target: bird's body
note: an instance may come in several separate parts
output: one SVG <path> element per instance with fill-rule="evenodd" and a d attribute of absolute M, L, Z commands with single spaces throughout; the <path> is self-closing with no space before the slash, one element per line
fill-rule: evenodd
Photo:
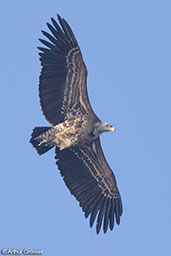
<path fill-rule="evenodd" d="M 92 141 L 98 137 L 101 133 L 110 130 L 115 130 L 115 128 L 107 124 L 103 124 L 94 116 L 89 115 L 85 115 L 80 117 L 74 118 L 70 118 L 61 123 L 58 124 L 54 126 L 52 126 L 51 130 L 52 131 L 47 133 L 51 135 L 51 140 L 48 135 L 47 137 L 46 138 L 45 133 L 44 133 L 37 137 L 36 137 L 39 142 L 39 146 L 43 145 L 44 144 L 55 144 L 53 145 L 59 147 L 60 150 L 71 147 L 76 146 L 80 146 L 88 143 Z"/>
<path fill-rule="evenodd" d="M 80 203 L 86 218 L 90 213 L 90 226 L 92 226 L 98 213 L 96 229 L 98 234 L 103 220 L 103 229 L 106 233 L 108 225 L 112 231 L 114 224 L 114 215 L 118 225 L 120 222 L 120 217 L 122 213 L 122 203 L 114 175 L 106 161 L 101 148 L 99 136 L 102 132 L 111 131 L 115 131 L 114 127 L 106 123 L 101 122 L 92 109 L 88 98 L 86 86 L 87 72 L 78 43 L 70 27 L 65 20 L 58 15 L 59 22 L 61 26 L 52 18 L 53 25 L 47 24 L 52 34 L 42 31 L 45 36 L 51 41 L 40 40 L 47 48 L 39 47 L 40 53 L 39 52 L 42 69 L 40 77 L 39 90 L 40 101 L 43 112 L 51 127 L 38 127 L 34 128 L 30 141 L 40 155 L 44 153 L 55 146 L 56 157 L 58 167 L 67 187 Z"/>

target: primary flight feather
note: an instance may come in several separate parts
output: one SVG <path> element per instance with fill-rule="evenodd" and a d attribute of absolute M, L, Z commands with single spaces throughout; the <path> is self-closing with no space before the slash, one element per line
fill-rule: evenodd
<path fill-rule="evenodd" d="M 56 163 L 58 167 L 66 185 L 79 202 L 85 214 L 86 219 L 90 214 L 90 226 L 92 226 L 96 218 L 96 231 L 98 235 L 102 225 L 105 234 L 109 226 L 112 231 L 114 224 L 114 219 L 118 225 L 122 214 L 122 204 L 115 177 L 105 158 L 101 147 L 99 135 L 103 132 L 110 131 L 115 131 L 114 127 L 106 123 L 102 123 L 93 111 L 89 101 L 86 85 L 87 77 L 87 70 L 77 41 L 68 23 L 58 15 L 59 24 L 52 18 L 52 24 L 46 23 L 51 33 L 41 31 L 48 40 L 40 39 L 40 41 L 45 47 L 38 47 L 40 58 L 42 68 L 39 81 L 39 90 L 40 102 L 43 113 L 51 126 L 49 127 L 34 127 L 30 141 L 40 155 L 46 152 L 54 146 L 57 161 Z"/>

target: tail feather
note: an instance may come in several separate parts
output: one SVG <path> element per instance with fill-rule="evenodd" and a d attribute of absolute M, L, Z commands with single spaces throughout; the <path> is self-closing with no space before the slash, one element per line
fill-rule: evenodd
<path fill-rule="evenodd" d="M 43 139 L 46 138 L 46 132 L 50 130 L 52 128 L 50 127 L 35 127 L 32 132 L 30 142 L 37 151 L 39 155 L 42 155 L 43 154 L 49 150 L 55 145 L 51 143 L 48 144 L 48 140 L 47 143 L 43 143 Z"/>

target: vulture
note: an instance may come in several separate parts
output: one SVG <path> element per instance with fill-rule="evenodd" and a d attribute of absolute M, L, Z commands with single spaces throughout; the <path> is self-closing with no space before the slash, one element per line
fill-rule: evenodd
<path fill-rule="evenodd" d="M 101 226 L 105 234 L 108 229 L 113 230 L 115 221 L 119 225 L 122 212 L 122 203 L 115 177 L 103 154 L 99 137 L 101 133 L 109 131 L 115 131 L 115 127 L 107 123 L 102 123 L 93 110 L 90 104 L 87 92 L 87 71 L 78 42 L 70 26 L 64 19 L 57 15 L 58 21 L 51 17 L 51 23 L 46 23 L 50 33 L 42 31 L 47 40 L 39 39 L 44 47 L 38 47 L 39 51 L 41 65 L 42 67 L 39 80 L 39 88 L 40 104 L 44 115 L 51 127 L 35 127 L 32 132 L 30 142 L 37 151 L 40 156 L 55 146 L 55 155 L 56 163 L 66 185 L 72 194 L 78 200 L 86 219 L 89 215 L 91 228 L 96 221 L 96 234 L 100 232 Z"/>

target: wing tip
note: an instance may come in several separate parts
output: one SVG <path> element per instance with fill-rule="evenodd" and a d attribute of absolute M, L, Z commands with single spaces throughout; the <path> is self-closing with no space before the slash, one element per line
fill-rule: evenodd
<path fill-rule="evenodd" d="M 59 21 L 62 20 L 61 15 L 60 17 L 59 13 L 57 13 L 57 17 Z"/>

